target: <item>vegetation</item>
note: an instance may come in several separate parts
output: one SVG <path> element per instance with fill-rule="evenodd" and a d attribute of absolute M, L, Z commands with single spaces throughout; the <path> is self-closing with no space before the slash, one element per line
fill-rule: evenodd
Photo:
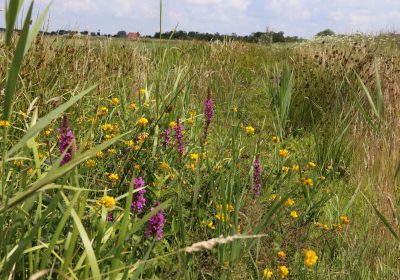
<path fill-rule="evenodd" d="M 0 42 L 0 94 L 1 98 L 0 137 L 0 228 L 0 279 L 138 279 L 394 279 L 399 277 L 399 176 L 399 117 L 400 38 L 395 35 L 374 37 L 358 36 L 317 38 L 311 41 L 278 45 L 254 44 L 226 40 L 214 42 L 159 41 L 137 42 L 115 39 L 76 38 L 36 36 L 45 15 L 30 27 L 31 5 L 20 34 L 12 33 L 19 9 L 18 1 L 9 1 L 6 31 Z"/>

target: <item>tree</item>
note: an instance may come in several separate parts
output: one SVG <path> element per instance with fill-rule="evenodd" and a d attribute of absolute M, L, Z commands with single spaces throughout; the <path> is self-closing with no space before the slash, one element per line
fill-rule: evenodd
<path fill-rule="evenodd" d="M 122 38 L 126 38 L 127 36 L 127 35 L 126 31 L 120 31 L 117 33 L 117 37 Z"/>
<path fill-rule="evenodd" d="M 318 37 L 329 36 L 334 36 L 335 34 L 335 32 L 330 29 L 325 29 L 325 30 L 319 32 L 314 36 Z"/>

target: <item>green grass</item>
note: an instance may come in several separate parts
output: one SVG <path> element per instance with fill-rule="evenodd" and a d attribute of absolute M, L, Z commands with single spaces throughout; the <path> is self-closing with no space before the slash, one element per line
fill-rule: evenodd
<path fill-rule="evenodd" d="M 398 36 L 354 36 L 323 39 L 296 44 L 266 45 L 231 42 L 187 42 L 154 40 L 133 42 L 117 39 L 101 39 L 34 36 L 37 29 L 26 24 L 20 37 L 9 31 L 15 23 L 8 17 L 6 34 L 0 40 L 0 71 L 1 121 L 1 145 L 0 226 L 3 230 L 0 240 L 0 279 L 28 279 L 41 274 L 45 278 L 91 279 L 262 279 L 264 268 L 272 269 L 275 279 L 279 278 L 278 266 L 287 266 L 291 279 L 390 279 L 399 277 L 398 226 L 399 204 L 397 172 L 399 159 L 399 66 Z M 72 150 L 72 160 L 62 166 L 58 137 L 63 115 L 68 117 L 78 150 Z M 149 221 L 161 208 L 165 217 L 162 239 L 145 236 Z M 204 104 L 209 87 L 214 101 L 214 113 L 204 146 Z M 134 178 L 144 179 L 146 205 L 141 213 L 130 209 L 140 190 L 134 188 Z M 179 156 L 171 123 L 179 121 L 184 128 L 185 155 Z M 254 160 L 258 155 L 261 162 L 261 196 L 254 196 Z M 304 266 L 304 249 L 313 249 L 319 257 L 317 263 L 309 269 Z M 162 134 L 170 126 L 171 142 L 164 148 Z M 13 1 L 9 15 L 15 18 L 19 1 Z M 195 243 L 210 240 L 199 244 L 201 251 L 184 250 Z M 114 197 L 115 205 L 101 203 L 105 196 Z M 246 134 L 245 126 L 255 127 L 255 134 Z M 137 121 L 144 116 L 149 124 L 142 126 Z M 286 259 L 278 259 L 278 250 L 286 253 Z M 288 150 L 288 157 L 280 157 L 280 150 Z M 156 200 L 162 204 L 151 210 Z M 291 218 L 292 211 L 296 211 L 298 218 Z M 111 181 L 112 172 L 119 177 Z M 229 239 L 213 239 L 222 236 Z"/>

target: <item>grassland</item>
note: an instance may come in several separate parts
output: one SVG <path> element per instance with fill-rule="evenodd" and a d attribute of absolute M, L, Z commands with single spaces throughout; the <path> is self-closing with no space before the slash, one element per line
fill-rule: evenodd
<path fill-rule="evenodd" d="M 259 279 L 267 278 L 316 279 L 396 279 L 400 277 L 399 229 L 398 218 L 400 211 L 399 180 L 395 177 L 400 155 L 400 64 L 399 35 L 329 37 L 296 44 L 261 45 L 230 42 L 130 41 L 126 40 L 52 37 L 36 37 L 18 69 L 13 68 L 19 50 L 18 44 L 25 36 L 21 35 L 2 38 L 0 42 L 0 84 L 2 105 L 0 222 L 4 232 L 0 238 L 0 274 L 2 279 L 54 278 L 79 279 Z M 15 93 L 10 85 L 13 73 L 18 70 Z M 66 136 L 69 129 L 74 137 Z"/>

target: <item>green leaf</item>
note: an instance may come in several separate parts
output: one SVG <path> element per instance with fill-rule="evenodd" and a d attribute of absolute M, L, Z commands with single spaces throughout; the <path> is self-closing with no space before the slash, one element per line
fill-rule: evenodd
<path fill-rule="evenodd" d="M 11 42 L 12 33 L 14 32 L 14 29 L 18 14 L 23 2 L 22 0 L 9 0 L 10 3 L 7 8 L 7 1 L 6 4 L 6 27 L 5 40 L 6 46 L 10 46 Z"/>

